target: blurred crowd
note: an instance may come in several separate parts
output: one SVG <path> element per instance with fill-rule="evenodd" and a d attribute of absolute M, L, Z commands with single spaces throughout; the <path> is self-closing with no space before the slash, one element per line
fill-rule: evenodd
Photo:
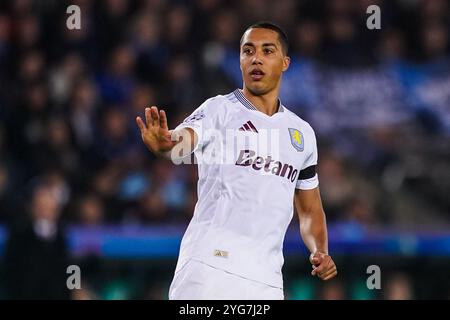
<path fill-rule="evenodd" d="M 31 199 L 41 186 L 54 190 L 59 214 L 63 221 L 91 226 L 107 223 L 155 224 L 185 222 L 191 217 L 196 200 L 196 166 L 177 166 L 154 157 L 144 147 L 134 120 L 148 105 L 156 105 L 167 110 L 170 127 L 174 127 L 208 97 L 229 92 L 242 85 L 239 72 L 239 39 L 246 26 L 262 19 L 276 22 L 286 29 L 290 39 L 291 70 L 285 75 L 281 99 L 284 104 L 312 124 L 318 137 L 321 190 L 329 221 L 354 221 L 364 224 L 413 224 L 447 222 L 450 204 L 447 194 L 450 182 L 449 157 L 450 117 L 449 2 L 445 0 L 397 1 L 335 0 L 331 1 L 259 0 L 224 1 L 220 0 L 173 1 L 165 0 L 41 1 L 19 0 L 2 2 L 0 10 L 0 222 L 7 223 L 25 218 L 35 204 Z M 368 30 L 366 9 L 371 3 L 381 6 L 381 30 Z M 75 3 L 81 7 L 81 30 L 68 30 L 66 7 Z"/>

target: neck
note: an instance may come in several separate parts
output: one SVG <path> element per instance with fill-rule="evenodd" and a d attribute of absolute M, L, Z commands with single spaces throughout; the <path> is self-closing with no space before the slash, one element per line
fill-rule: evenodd
<path fill-rule="evenodd" d="M 245 85 L 243 91 L 244 96 L 260 111 L 270 116 L 274 115 L 278 110 L 279 105 L 278 94 L 279 90 L 273 90 L 263 95 L 256 96 L 249 91 Z"/>

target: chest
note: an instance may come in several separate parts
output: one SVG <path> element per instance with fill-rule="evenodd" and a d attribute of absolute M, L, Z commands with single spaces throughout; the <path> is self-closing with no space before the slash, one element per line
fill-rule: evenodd
<path fill-rule="evenodd" d="M 310 141 L 303 131 L 306 131 L 293 121 L 290 121 L 281 115 L 276 115 L 267 119 L 252 115 L 235 114 L 227 120 L 223 127 L 225 132 L 223 132 L 222 146 L 226 153 L 228 161 L 233 163 L 250 164 L 256 168 L 260 167 L 269 170 L 276 167 L 291 167 L 300 170 L 308 155 Z"/>

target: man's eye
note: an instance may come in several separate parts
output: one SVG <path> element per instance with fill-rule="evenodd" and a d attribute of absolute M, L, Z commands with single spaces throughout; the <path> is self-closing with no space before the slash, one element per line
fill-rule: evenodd
<path fill-rule="evenodd" d="M 251 53 L 251 49 L 245 49 L 242 51 L 246 54 L 250 54 Z"/>
<path fill-rule="evenodd" d="M 272 50 L 269 49 L 265 49 L 264 52 L 265 53 L 267 54 L 272 53 Z"/>

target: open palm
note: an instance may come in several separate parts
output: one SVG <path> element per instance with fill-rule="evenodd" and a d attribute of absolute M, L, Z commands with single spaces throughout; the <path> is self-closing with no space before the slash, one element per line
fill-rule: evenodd
<path fill-rule="evenodd" d="M 142 119 L 139 117 L 136 118 L 136 122 L 140 130 L 142 139 L 147 148 L 154 153 L 158 154 L 169 151 L 172 149 L 177 142 L 171 140 L 171 133 L 168 128 L 167 123 L 167 118 L 164 110 L 160 110 L 158 113 L 158 109 L 155 105 L 150 108 L 145 108 L 145 118 L 146 122 L 144 123 Z"/>

